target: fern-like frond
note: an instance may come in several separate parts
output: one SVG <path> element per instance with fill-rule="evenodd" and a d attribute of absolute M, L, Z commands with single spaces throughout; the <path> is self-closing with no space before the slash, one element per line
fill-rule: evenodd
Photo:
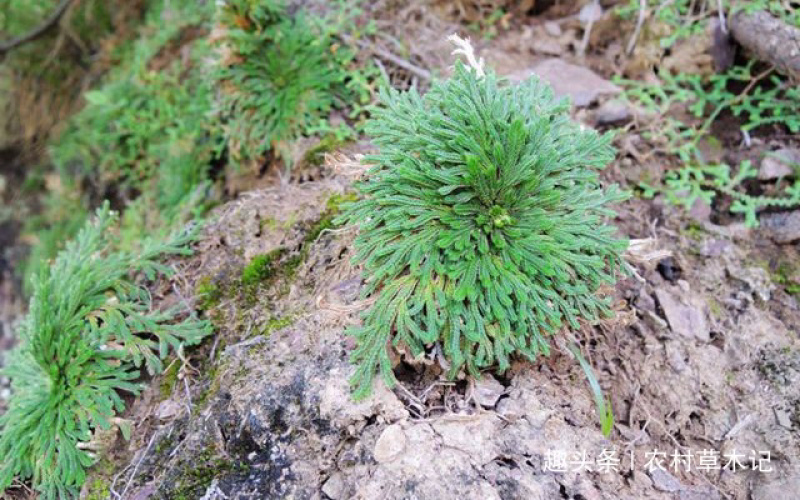
<path fill-rule="evenodd" d="M 198 342 L 211 331 L 208 323 L 190 319 L 172 324 L 176 311 L 153 311 L 147 290 L 134 279 L 138 273 L 149 279 L 170 271 L 156 260 L 165 255 L 186 254 L 190 234 L 179 235 L 164 243 L 148 242 L 139 254 L 110 252 L 111 233 L 116 218 L 106 204 L 61 253 L 50 268 L 36 277 L 28 314 L 18 331 L 19 345 L 10 353 L 3 373 L 11 378 L 12 392 L 8 410 L 0 419 L 0 492 L 8 487 L 14 478 L 31 481 L 45 500 L 75 498 L 94 459 L 78 445 L 91 440 L 93 429 L 108 429 L 113 416 L 125 408 L 120 392 L 137 394 L 141 387 L 135 382 L 144 363 L 152 374 L 162 370 L 161 361 L 169 352 Z"/>

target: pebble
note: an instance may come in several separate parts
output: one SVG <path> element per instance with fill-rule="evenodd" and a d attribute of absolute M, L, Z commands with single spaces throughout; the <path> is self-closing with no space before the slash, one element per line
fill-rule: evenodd
<path fill-rule="evenodd" d="M 668 472 L 658 468 L 648 472 L 655 488 L 661 491 L 672 493 L 677 492 L 683 489 L 683 486 L 678 479 Z"/>
<path fill-rule="evenodd" d="M 341 474 L 335 471 L 330 477 L 322 486 L 322 492 L 333 500 L 338 500 L 342 498 L 345 491 L 345 484 Z"/>
<path fill-rule="evenodd" d="M 545 32 L 549 35 L 555 37 L 560 37 L 563 32 L 559 24 L 555 22 L 551 21 L 546 21 L 543 25 Z"/>
<path fill-rule="evenodd" d="M 763 215 L 760 219 L 761 225 L 767 232 L 770 238 L 776 242 L 782 244 L 791 243 L 800 239 L 800 210 L 793 210 L 795 211 L 767 214 Z"/>
<path fill-rule="evenodd" d="M 498 401 L 505 391 L 505 387 L 489 374 L 483 374 L 481 378 L 475 382 L 474 392 L 473 396 L 476 402 L 485 408 L 494 408 Z"/>
<path fill-rule="evenodd" d="M 575 107 L 585 107 L 594 102 L 602 95 L 615 95 L 620 93 L 621 89 L 609 81 L 601 77 L 588 68 L 568 63 L 558 58 L 551 58 L 542 61 L 527 69 L 509 75 L 510 81 L 523 81 L 533 74 L 552 85 L 556 97 L 569 97 Z"/>
<path fill-rule="evenodd" d="M 794 167 L 800 167 L 800 149 L 784 148 L 773 152 L 767 153 L 761 162 L 758 174 L 759 180 L 775 180 L 794 174 Z"/>
<path fill-rule="evenodd" d="M 603 125 L 610 124 L 629 120 L 632 116 L 630 108 L 625 102 L 617 99 L 605 101 L 595 112 L 595 119 L 598 125 Z"/>
<path fill-rule="evenodd" d="M 400 456 L 405 449 L 407 440 L 403 430 L 398 424 L 394 424 L 387 427 L 380 436 L 377 441 L 374 450 L 374 457 L 377 462 L 382 463 L 393 461 Z"/>
<path fill-rule="evenodd" d="M 693 338 L 705 342 L 710 341 L 710 329 L 706 319 L 702 299 L 690 292 L 682 291 L 678 294 L 665 288 L 658 288 L 656 292 L 656 297 L 673 332 L 685 338 Z"/>

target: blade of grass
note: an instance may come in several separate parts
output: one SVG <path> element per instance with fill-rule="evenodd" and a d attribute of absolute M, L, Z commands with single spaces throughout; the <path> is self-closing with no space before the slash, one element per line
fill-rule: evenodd
<path fill-rule="evenodd" d="M 609 437 L 614 423 L 614 418 L 611 406 L 611 402 L 605 397 L 597 379 L 591 366 L 585 358 L 576 344 L 572 343 L 568 348 L 572 354 L 576 357 L 585 374 L 592 392 L 598 417 L 600 421 L 602 433 L 605 437 Z"/>

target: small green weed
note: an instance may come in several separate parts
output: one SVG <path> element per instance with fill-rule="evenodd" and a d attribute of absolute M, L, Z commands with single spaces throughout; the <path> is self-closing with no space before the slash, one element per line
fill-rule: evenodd
<path fill-rule="evenodd" d="M 662 186 L 640 184 L 645 193 L 650 196 L 663 191 L 671 201 L 690 207 L 699 198 L 710 204 L 719 193 L 732 198 L 731 212 L 743 215 L 747 226 L 758 226 L 757 212 L 768 207 L 789 207 L 800 204 L 800 179 L 783 185 L 779 192 L 768 196 L 754 195 L 748 192 L 746 182 L 756 178 L 758 172 L 749 161 L 744 161 L 734 170 L 728 165 L 711 162 L 705 156 L 700 146 L 703 141 L 713 142 L 712 126 L 724 112 L 741 119 L 741 132 L 746 134 L 764 125 L 780 126 L 792 133 L 800 133 L 800 89 L 767 71 L 754 76 L 751 65 L 735 66 L 725 72 L 705 78 L 699 75 L 660 73 L 661 83 L 657 85 L 628 80 L 618 80 L 625 88 L 625 97 L 639 107 L 660 117 L 642 132 L 644 137 L 657 146 L 656 151 L 676 156 L 684 164 L 681 168 L 667 173 Z M 670 116 L 677 106 L 684 107 L 697 122 Z M 745 88 L 739 92 L 731 91 L 737 86 Z"/>

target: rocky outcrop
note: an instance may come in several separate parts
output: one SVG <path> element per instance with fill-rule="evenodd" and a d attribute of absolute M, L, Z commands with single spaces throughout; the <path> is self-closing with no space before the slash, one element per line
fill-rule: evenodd
<path fill-rule="evenodd" d="M 773 407 L 800 400 L 796 389 L 759 390 L 777 372 L 790 379 L 800 373 L 789 354 L 794 339 L 783 323 L 756 305 L 760 301 L 741 301 L 738 310 L 722 308 L 723 297 L 753 293 L 740 282 L 728 279 L 726 267 L 741 257 L 733 247 L 726 257 L 683 262 L 685 284 L 669 288 L 654 270 L 641 269 L 645 281 L 625 280 L 616 287 L 617 301 L 627 301 L 616 320 L 578 334 L 596 338 L 591 360 L 613 405 L 617 425 L 609 440 L 602 436 L 580 366 L 559 352 L 536 363 L 518 362 L 503 376 L 446 381 L 435 355 L 414 361 L 399 353 L 394 368 L 402 386 L 390 391 L 378 380 L 371 397 L 357 403 L 350 398 L 347 325 L 358 321 L 360 276 L 347 260 L 351 232 L 330 229 L 328 222 L 348 184 L 340 179 L 252 193 L 218 210 L 191 260 L 182 262 L 174 283 L 162 285 L 167 304 L 178 294 L 202 309 L 217 325 L 217 337 L 191 355 L 184 380 L 167 394 L 173 410 L 156 419 L 166 393 L 152 389 L 133 405 L 131 413 L 144 416 L 125 458 L 119 461 L 110 489 L 125 498 L 201 499 L 463 499 L 666 499 L 721 498 L 720 490 L 734 498 L 746 498 L 750 483 L 765 491 L 781 481 L 797 455 L 798 437 L 774 420 Z M 751 470 L 705 474 L 669 466 L 674 450 L 698 452 L 705 448 L 718 452 L 771 450 L 773 475 Z M 237 278 L 255 255 L 274 255 L 268 278 L 253 288 L 241 284 Z M 648 452 L 666 452 L 665 470 L 646 468 Z M 680 324 L 681 307 L 690 309 L 696 320 Z M 796 425 L 789 408 L 782 425 Z"/>

